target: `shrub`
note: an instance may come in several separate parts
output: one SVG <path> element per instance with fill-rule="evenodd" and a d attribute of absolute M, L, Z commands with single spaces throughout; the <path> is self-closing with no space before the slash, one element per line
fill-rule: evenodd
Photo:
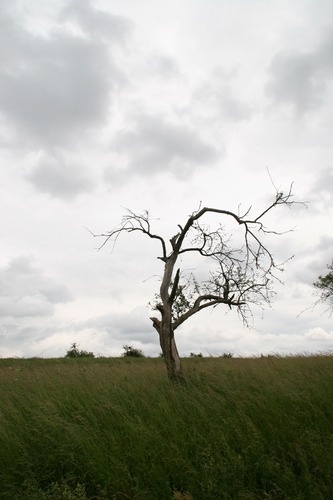
<path fill-rule="evenodd" d="M 124 352 L 122 355 L 124 357 L 144 357 L 143 351 L 132 346 L 126 345 L 123 346 Z"/>
<path fill-rule="evenodd" d="M 83 350 L 79 350 L 77 344 L 75 343 L 74 342 L 71 346 L 71 347 L 67 352 L 65 356 L 65 358 L 69 358 L 88 357 L 93 358 L 95 357 L 93 353 L 94 352 L 90 352 Z"/>

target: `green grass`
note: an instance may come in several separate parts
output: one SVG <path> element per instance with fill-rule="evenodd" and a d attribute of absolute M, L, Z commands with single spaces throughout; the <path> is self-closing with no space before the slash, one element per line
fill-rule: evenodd
<path fill-rule="evenodd" d="M 333 356 L 287 358 L 275 357 L 253 359 L 193 358 L 183 360 L 187 383 L 174 385 L 167 380 L 163 359 L 48 359 L 0 360 L 0 498 L 8 500 L 81 499 L 153 500 L 282 499 L 333 499 Z"/>

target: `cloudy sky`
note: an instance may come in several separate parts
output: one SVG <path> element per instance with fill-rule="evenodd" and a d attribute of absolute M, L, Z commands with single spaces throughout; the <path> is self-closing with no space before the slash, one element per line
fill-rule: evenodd
<path fill-rule="evenodd" d="M 315 301 L 313 283 L 333 258 L 333 113 L 333 4 L 331 0 L 232 0 L 168 0 L 0 0 L 0 356 L 63 356 L 72 342 L 99 355 L 120 355 L 124 344 L 135 345 L 149 355 L 159 355 L 158 337 L 149 320 L 151 312 L 147 305 L 157 291 L 162 270 L 158 242 L 135 235 L 124 235 L 113 249 L 111 245 L 97 251 L 100 241 L 89 234 L 109 231 L 118 224 L 127 207 L 139 213 L 146 209 L 152 214 L 154 231 L 168 238 L 177 232 L 177 227 L 201 204 L 236 211 L 239 207 L 260 210 L 274 197 L 275 189 L 287 190 L 292 182 L 295 199 L 308 202 L 308 208 L 279 209 L 270 222 L 278 231 L 295 230 L 272 239 L 269 246 L 278 262 L 295 255 L 286 266 L 271 309 L 254 312 L 254 329 L 244 328 L 236 313 L 217 308 L 198 314 L 177 330 L 177 342 L 182 356 L 195 352 L 218 354 L 229 352 L 242 356 L 264 353 L 306 353 L 333 350 L 333 323 L 324 306 L 312 307 Z M 199 259 L 194 269 L 201 270 Z"/>

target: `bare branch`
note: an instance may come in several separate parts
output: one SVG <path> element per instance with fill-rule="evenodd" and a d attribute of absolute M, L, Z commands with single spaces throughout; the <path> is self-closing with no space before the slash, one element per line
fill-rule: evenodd
<path fill-rule="evenodd" d="M 226 304 L 230 306 L 235 306 L 240 307 L 245 304 L 245 302 L 229 300 L 217 295 L 208 294 L 206 295 L 202 295 L 197 298 L 193 306 L 185 313 L 173 322 L 173 328 L 174 330 L 183 323 L 190 317 L 202 310 L 208 307 L 213 307 L 219 304 Z"/>
<path fill-rule="evenodd" d="M 103 248 L 109 241 L 113 242 L 112 250 L 115 245 L 117 240 L 121 233 L 129 233 L 133 232 L 138 231 L 146 235 L 152 239 L 156 239 L 160 241 L 162 248 L 162 257 L 157 257 L 161 260 L 165 262 L 167 258 L 167 254 L 165 241 L 162 237 L 151 232 L 149 211 L 145 211 L 143 215 L 136 214 L 130 210 L 126 209 L 128 213 L 124 215 L 121 222 L 119 226 L 109 232 L 100 234 L 95 234 L 88 230 L 94 237 L 104 238 L 103 242 L 99 248 L 99 250 Z"/>

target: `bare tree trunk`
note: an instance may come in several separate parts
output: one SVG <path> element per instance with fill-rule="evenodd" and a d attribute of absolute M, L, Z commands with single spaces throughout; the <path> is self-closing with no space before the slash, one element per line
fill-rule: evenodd
<path fill-rule="evenodd" d="M 171 295 L 169 295 L 169 289 L 172 279 L 172 275 L 177 257 L 177 253 L 172 253 L 169 257 L 165 259 L 165 265 L 163 277 L 160 288 L 160 295 L 162 303 L 157 308 L 161 314 L 161 320 L 155 318 L 151 318 L 154 328 L 158 331 L 159 335 L 160 344 L 166 364 L 168 376 L 170 380 L 184 380 L 181 363 L 174 337 L 174 331 L 172 317 L 172 307 L 175 295 L 176 289 L 178 285 L 180 270 L 177 271 Z"/>
<path fill-rule="evenodd" d="M 163 352 L 165 359 L 167 368 L 168 376 L 170 380 L 176 380 L 183 379 L 183 375 L 181 363 L 179 355 L 175 341 L 172 326 L 168 327 L 162 325 L 162 333 L 161 337 L 164 347 L 164 352 Z"/>
<path fill-rule="evenodd" d="M 159 320 L 156 318 L 151 318 L 154 327 L 157 331 L 159 335 L 160 344 L 162 351 L 166 364 L 168 376 L 170 380 L 177 381 L 184 379 L 181 362 L 175 341 L 174 337 L 174 333 L 172 325 L 171 315 L 170 313 L 170 318 L 165 318 L 165 314 L 163 319 Z"/>

